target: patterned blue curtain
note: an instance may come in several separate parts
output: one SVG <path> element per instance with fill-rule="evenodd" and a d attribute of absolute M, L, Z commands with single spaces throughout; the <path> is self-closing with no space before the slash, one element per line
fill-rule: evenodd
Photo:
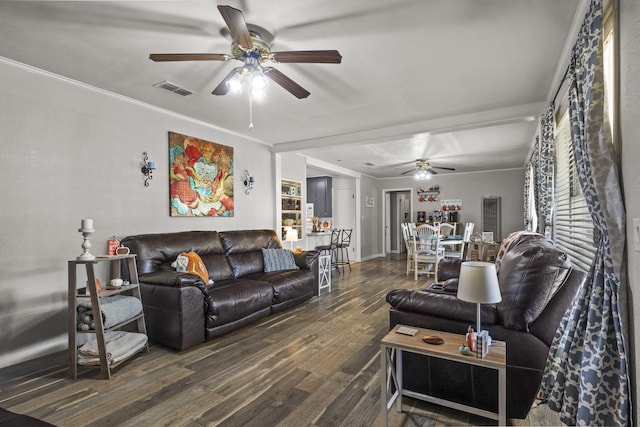
<path fill-rule="evenodd" d="M 596 255 L 585 284 L 564 317 L 552 343 L 541 387 L 541 397 L 548 400 L 550 408 L 561 413 L 562 422 L 569 425 L 608 425 L 618 426 L 631 424 L 631 395 L 626 347 L 621 313 L 620 287 L 625 268 L 625 216 L 618 176 L 611 148 L 610 126 L 604 110 L 604 90 L 602 60 L 602 0 L 593 0 L 573 52 L 569 71 L 571 136 L 581 186 L 594 222 L 594 240 Z"/>
<path fill-rule="evenodd" d="M 537 232 L 537 199 L 536 195 L 537 191 L 537 174 L 539 155 L 539 139 L 537 136 L 530 157 L 525 165 L 524 200 L 524 230 L 527 231 Z"/>
<path fill-rule="evenodd" d="M 537 173 L 537 196 L 540 220 L 539 223 L 539 232 L 550 238 L 552 235 L 552 230 L 554 199 L 554 184 L 555 134 L 555 104 L 551 103 L 541 121 L 541 136 L 539 150 L 539 159 Z"/>

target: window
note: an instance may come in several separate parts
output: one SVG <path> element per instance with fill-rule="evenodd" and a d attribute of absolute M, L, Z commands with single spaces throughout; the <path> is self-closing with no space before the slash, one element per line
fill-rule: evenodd
<path fill-rule="evenodd" d="M 554 240 L 569 256 L 574 266 L 584 271 L 588 271 L 595 253 L 595 249 L 593 245 L 593 223 L 578 178 L 571 141 L 568 109 L 565 109 L 562 115 L 557 122 L 555 144 L 556 150 L 555 169 L 556 173 L 555 192 L 555 211 Z"/>
<path fill-rule="evenodd" d="M 559 117 L 556 121 L 555 144 L 556 153 L 555 166 L 555 193 L 554 240 L 569 256 L 574 266 L 584 271 L 588 271 L 595 255 L 595 248 L 593 242 L 593 222 L 582 191 L 576 168 L 571 138 L 568 107 L 564 104 L 560 109 Z M 615 105 L 614 99 L 615 89 L 614 80 L 615 76 L 613 15 L 610 6 L 605 14 L 604 29 L 603 60 L 605 91 L 605 106 L 609 122 L 614 129 Z"/>

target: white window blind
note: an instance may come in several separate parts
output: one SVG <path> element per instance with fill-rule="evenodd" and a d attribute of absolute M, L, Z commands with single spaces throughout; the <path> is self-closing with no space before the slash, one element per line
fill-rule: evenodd
<path fill-rule="evenodd" d="M 574 266 L 586 272 L 590 268 L 595 252 L 593 241 L 593 223 L 587 207 L 586 201 L 581 189 L 576 168 L 571 140 L 568 110 L 565 111 L 557 122 L 555 146 L 556 150 L 556 156 L 555 211 L 554 240 L 569 256 Z"/>

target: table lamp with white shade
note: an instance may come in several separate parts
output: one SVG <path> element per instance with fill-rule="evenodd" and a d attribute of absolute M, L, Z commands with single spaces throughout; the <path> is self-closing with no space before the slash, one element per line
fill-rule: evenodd
<path fill-rule="evenodd" d="M 286 232 L 285 237 L 285 241 L 290 242 L 291 246 L 291 250 L 293 251 L 293 246 L 294 242 L 298 241 L 298 235 L 297 230 L 291 227 L 285 227 Z"/>
<path fill-rule="evenodd" d="M 488 262 L 462 262 L 460 270 L 457 297 L 461 300 L 477 304 L 477 327 L 476 332 L 480 334 L 481 328 L 481 304 L 491 304 L 501 302 L 501 296 L 495 264 Z"/>

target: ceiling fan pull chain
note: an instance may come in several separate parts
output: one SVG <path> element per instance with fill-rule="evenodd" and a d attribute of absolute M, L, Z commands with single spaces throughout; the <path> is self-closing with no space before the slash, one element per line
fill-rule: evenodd
<path fill-rule="evenodd" d="M 249 119 L 250 123 L 249 126 L 249 130 L 252 131 L 254 126 L 253 125 L 253 114 L 252 101 L 253 97 L 251 91 L 249 91 Z"/>

